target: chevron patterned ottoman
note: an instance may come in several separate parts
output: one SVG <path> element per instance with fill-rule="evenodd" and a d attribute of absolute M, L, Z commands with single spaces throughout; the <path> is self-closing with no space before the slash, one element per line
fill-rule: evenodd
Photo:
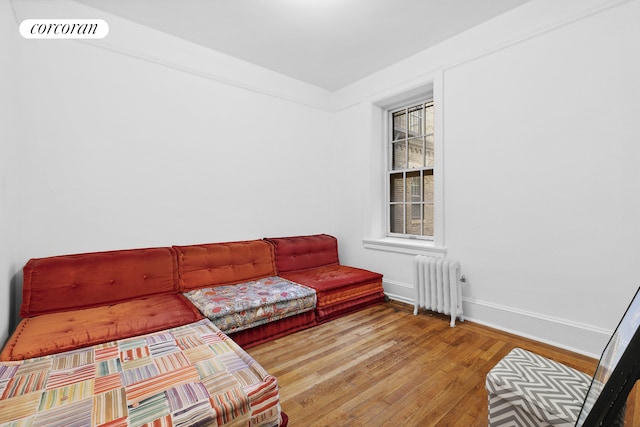
<path fill-rule="evenodd" d="M 507 426 L 518 427 L 541 426 L 574 426 L 580 411 L 592 378 L 586 374 L 559 363 L 519 348 L 515 348 L 506 356 L 487 374 L 486 383 L 488 394 L 488 409 L 489 427 Z"/>

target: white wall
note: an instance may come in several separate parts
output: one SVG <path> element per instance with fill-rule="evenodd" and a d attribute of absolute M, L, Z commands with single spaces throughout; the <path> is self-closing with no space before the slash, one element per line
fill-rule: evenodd
<path fill-rule="evenodd" d="M 19 156 L 25 159 L 22 187 L 24 191 L 21 237 L 30 256 L 41 256 L 76 251 L 251 238 L 292 229 L 308 230 L 312 219 L 323 218 L 328 181 L 322 177 L 321 166 L 329 162 L 328 152 L 323 148 L 329 128 L 327 113 L 187 74 L 78 43 L 43 47 L 31 45 L 26 74 L 22 76 L 24 98 L 34 100 L 28 116 Z M 321 229 L 329 226 L 321 220 L 314 228 Z"/>
<path fill-rule="evenodd" d="M 639 283 L 637 276 L 640 200 L 640 169 L 636 166 L 640 155 L 639 134 L 640 60 L 629 52 L 637 49 L 640 32 L 634 17 L 640 16 L 640 3 L 636 1 L 579 21 L 451 69 L 447 72 L 445 113 L 447 177 L 447 242 L 452 256 L 468 260 L 470 310 L 477 310 L 479 315 L 488 316 L 486 302 L 541 315 L 612 329 Z"/>
<path fill-rule="evenodd" d="M 640 60 L 636 54 L 640 32 L 635 17 L 640 16 L 640 2 L 599 1 L 566 3 L 535 1 L 367 78 L 335 94 L 341 133 L 355 135 L 362 129 L 358 142 L 363 158 L 378 157 L 381 143 L 376 136 L 375 100 L 442 74 L 444 89 L 444 241 L 449 257 L 459 259 L 468 281 L 464 288 L 466 316 L 472 319 L 593 355 L 599 354 L 638 285 L 637 272 L 640 201 L 639 143 Z M 411 257 L 354 247 L 342 256 L 352 262 L 384 272 L 386 290 L 404 300 L 413 298 Z M 367 188 L 377 173 L 373 166 L 369 175 L 358 169 L 346 179 L 352 187 Z M 357 212 L 340 231 L 352 242 L 362 230 L 348 224 L 367 222 L 369 214 Z M 376 211 L 378 196 L 364 210 Z"/>
<path fill-rule="evenodd" d="M 325 171 L 333 156 L 330 143 L 331 115 L 322 106 L 327 103 L 320 90 L 239 61 L 215 56 L 204 68 L 201 62 L 211 52 L 113 17 L 106 17 L 110 25 L 109 44 L 72 41 L 22 40 L 13 41 L 21 59 L 12 69 L 21 71 L 16 92 L 25 107 L 19 126 L 20 141 L 9 160 L 20 175 L 13 183 L 15 216 L 2 219 L 2 231 L 16 231 L 19 244 L 5 249 L 1 267 L 14 266 L 6 275 L 16 274 L 29 258 L 91 251 L 225 241 L 308 233 L 333 232 L 333 220 L 327 199 L 334 186 Z M 265 80 L 265 88 L 256 87 L 252 79 Z M 276 93 L 268 87 L 269 82 L 281 89 Z M 27 17 L 33 12 L 20 10 Z"/>
<path fill-rule="evenodd" d="M 15 207 L 17 194 L 20 190 L 15 186 L 18 182 L 17 175 L 19 171 L 16 162 L 16 151 L 18 144 L 20 114 L 18 113 L 20 106 L 18 91 L 15 83 L 18 79 L 18 73 L 14 65 L 18 60 L 17 42 L 19 42 L 19 36 L 15 28 L 15 23 L 13 11 L 8 2 L 1 2 L 0 7 L 0 60 L 0 91 L 1 95 L 0 100 L 0 314 L 0 343 L 4 342 L 10 331 L 14 320 L 11 308 L 16 298 L 17 288 L 16 269 L 12 254 L 18 242 L 15 226 L 19 215 Z"/>
<path fill-rule="evenodd" d="M 322 109 L 287 99 L 287 92 L 299 91 L 299 83 L 238 61 L 220 57 L 221 70 L 214 61 L 208 71 L 195 61 L 211 53 L 195 46 L 103 14 L 111 25 L 107 44 L 69 41 L 25 41 L 21 46 L 24 57 L 24 72 L 20 79 L 22 99 L 28 100 L 29 112 L 22 133 L 25 143 L 20 146 L 19 158 L 23 160 L 21 236 L 23 257 L 34 257 L 78 251 L 254 238 L 288 232 L 330 228 L 325 201 L 330 183 L 321 173 L 331 154 L 327 147 L 330 115 Z M 252 90 L 252 73 L 260 77 L 272 77 L 284 96 L 274 96 L 266 89 Z"/>

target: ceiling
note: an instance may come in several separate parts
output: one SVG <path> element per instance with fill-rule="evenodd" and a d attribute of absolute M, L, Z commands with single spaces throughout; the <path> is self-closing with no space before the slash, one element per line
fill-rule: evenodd
<path fill-rule="evenodd" d="M 336 90 L 521 5 L 530 0 L 75 0 L 84 4 L 143 25 L 232 56 L 331 91 Z"/>

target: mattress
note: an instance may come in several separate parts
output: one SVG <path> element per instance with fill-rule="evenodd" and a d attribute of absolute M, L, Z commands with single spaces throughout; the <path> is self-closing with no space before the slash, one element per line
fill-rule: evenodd
<path fill-rule="evenodd" d="M 57 426 L 190 426 L 194 425 L 237 426 L 278 426 L 282 422 L 277 381 L 234 342 L 207 319 L 159 332 L 66 352 L 21 361 L 0 363 L 0 425 Z"/>
<path fill-rule="evenodd" d="M 316 290 L 277 276 L 270 276 L 258 280 L 230 285 L 224 285 L 193 290 L 184 294 L 200 311 L 225 333 L 233 333 L 265 324 L 313 310 L 316 306 Z"/>

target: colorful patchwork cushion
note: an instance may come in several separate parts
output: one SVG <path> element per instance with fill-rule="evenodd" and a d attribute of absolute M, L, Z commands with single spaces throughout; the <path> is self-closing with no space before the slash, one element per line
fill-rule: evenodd
<path fill-rule="evenodd" d="M 59 426 L 143 426 L 215 425 L 278 426 L 280 418 L 279 392 L 276 379 L 270 375 L 233 341 L 225 335 L 206 318 L 198 322 L 157 333 L 121 340 L 73 351 L 15 362 L 0 363 L 0 425 Z"/>
<path fill-rule="evenodd" d="M 254 281 L 231 285 L 226 285 L 200 289 L 191 291 L 184 294 L 199 310 L 224 332 L 231 333 L 260 325 L 312 310 L 316 307 L 316 292 L 312 289 L 277 276 L 271 276 Z"/>

